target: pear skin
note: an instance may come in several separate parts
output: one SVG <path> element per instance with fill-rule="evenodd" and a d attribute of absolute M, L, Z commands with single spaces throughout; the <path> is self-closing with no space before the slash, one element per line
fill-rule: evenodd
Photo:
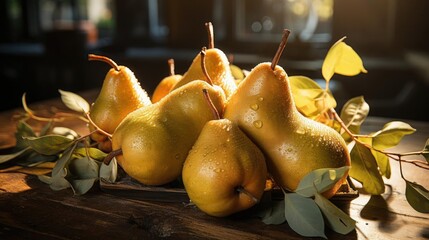
<path fill-rule="evenodd" d="M 223 112 L 224 105 L 226 100 L 224 93 L 220 88 L 213 87 L 206 82 L 201 80 L 197 80 L 173 91 L 156 103 L 140 108 L 126 116 L 112 135 L 112 147 L 113 151 L 121 149 L 123 154 L 116 156 L 118 163 L 128 175 L 145 185 L 150 185 L 154 186 L 166 184 L 178 178 L 181 174 L 184 161 L 206 122 L 214 118 L 213 114 L 206 101 L 202 90 L 206 89 L 218 111 Z"/>
<path fill-rule="evenodd" d="M 161 80 L 155 89 L 152 95 L 152 97 L 151 99 L 152 103 L 155 103 L 159 101 L 169 93 L 177 83 L 178 82 L 179 82 L 182 77 L 182 75 L 178 74 L 174 74 L 176 75 L 171 75 L 166 77 Z"/>
<path fill-rule="evenodd" d="M 237 87 L 235 81 L 234 77 L 232 75 L 228 59 L 224 52 L 217 48 L 210 48 L 205 51 L 205 64 L 207 72 L 210 78 L 214 85 L 220 86 L 224 91 L 227 98 L 235 91 Z M 173 89 L 180 87 L 194 80 L 199 79 L 207 81 L 211 81 L 205 75 L 201 65 L 201 54 L 198 54 L 194 59 L 192 63 L 179 82 L 175 85 Z"/>
<path fill-rule="evenodd" d="M 111 68 L 106 75 L 99 93 L 95 101 L 92 105 L 90 111 L 90 117 L 95 124 L 105 132 L 112 134 L 121 121 L 131 112 L 141 107 L 146 106 L 151 104 L 151 101 L 146 91 L 142 87 L 132 71 L 128 68 L 124 66 L 117 66 Z M 109 141 L 106 136 L 97 132 L 91 135 L 91 137 L 94 141 L 100 142 Z M 90 125 L 89 126 L 90 132 L 95 130 L 94 126 Z M 105 147 L 110 149 L 110 143 Z"/>
<path fill-rule="evenodd" d="M 184 185 L 190 199 L 201 210 L 209 215 L 221 217 L 230 215 L 237 212 L 247 209 L 255 205 L 261 198 L 264 192 L 267 175 L 267 170 L 264 156 L 260 149 L 239 129 L 238 125 L 227 119 L 220 119 L 207 122 L 189 154 L 185 162 L 182 173 L 182 177 Z"/>
<path fill-rule="evenodd" d="M 229 98 L 225 109 L 224 117 L 236 122 L 243 131 L 260 147 L 266 156 L 268 170 L 277 184 L 285 189 L 294 191 L 303 177 L 313 170 L 321 168 L 336 168 L 344 166 L 350 166 L 350 156 L 345 142 L 339 133 L 325 125 L 305 117 L 296 109 L 292 95 L 287 74 L 282 67 L 277 65 L 272 69 L 271 63 L 259 63 L 241 83 L 234 95 Z M 328 198 L 334 195 L 346 177 L 348 173 L 331 189 L 323 194 Z"/>

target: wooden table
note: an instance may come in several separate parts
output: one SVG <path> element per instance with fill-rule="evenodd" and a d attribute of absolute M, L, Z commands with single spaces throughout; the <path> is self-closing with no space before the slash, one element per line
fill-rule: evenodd
<path fill-rule="evenodd" d="M 303 239 L 285 223 L 281 225 L 266 225 L 257 218 L 251 218 L 241 215 L 222 218 L 211 217 L 193 207 L 186 206 L 182 203 L 165 203 L 153 201 L 142 201 L 108 194 L 95 187 L 83 196 L 74 196 L 71 190 L 54 191 L 34 176 L 18 173 L 1 173 L 0 178 L 0 239 L 155 239 L 159 238 L 172 239 Z M 361 193 L 357 199 L 338 205 L 358 222 L 356 230 L 345 236 L 333 232 L 328 229 L 326 233 L 329 239 L 429 239 L 429 215 L 417 212 L 409 206 L 404 196 L 405 184 L 400 176 L 397 162 L 391 159 L 392 177 L 386 180 L 386 193 L 379 196 L 371 196 Z M 401 152 L 421 150 L 429 136 L 429 123 L 425 122 L 405 121 L 418 130 L 415 134 L 406 137 L 402 143 L 390 151 Z M 23 110 L 17 110 L 0 113 L 0 146 L 10 146 L 14 144 L 15 123 L 11 119 L 12 114 Z M 429 184 L 427 180 L 428 172 L 412 165 L 403 163 L 404 174 L 409 180 L 418 182 L 429 189 Z M 369 118 L 362 129 L 366 132 L 376 131 L 393 119 Z M 31 104 L 31 108 L 45 111 L 53 106 L 64 107 L 58 98 L 47 101 Z M 87 131 L 80 121 L 63 123 L 83 134 Z M 97 91 L 90 91 L 81 94 L 91 103 Z"/>

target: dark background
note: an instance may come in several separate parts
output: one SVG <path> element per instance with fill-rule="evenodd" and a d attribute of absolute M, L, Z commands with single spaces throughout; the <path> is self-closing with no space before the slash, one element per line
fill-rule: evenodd
<path fill-rule="evenodd" d="M 294 1 L 294 5 L 287 5 L 288 0 L 262 0 L 258 1 L 238 0 L 183 1 L 171 0 L 113 0 L 101 1 L 110 12 L 106 18 L 93 23 L 89 13 L 92 9 L 91 0 L 0 0 L 0 63 L 1 96 L 0 111 L 20 107 L 22 94 L 26 91 L 28 102 L 36 101 L 59 96 L 58 89 L 77 92 L 89 89 L 100 88 L 105 75 L 110 67 L 103 63 L 87 61 L 87 53 L 104 55 L 111 58 L 120 65 L 128 66 L 135 74 L 145 89 L 151 93 L 161 79 L 169 74 L 167 60 L 174 57 L 177 73 L 184 73 L 194 57 L 207 42 L 207 33 L 203 23 L 213 21 L 215 33 L 215 46 L 232 56 L 234 64 L 249 70 L 259 62 L 270 61 L 276 50 L 281 37 L 281 30 L 286 27 L 293 32 L 279 64 L 291 75 L 303 75 L 316 79 L 322 79 L 321 68 L 323 60 L 330 46 L 345 35 L 345 42 L 354 48 L 362 58 L 368 73 L 350 77 L 335 75 L 330 86 L 338 103 L 338 112 L 348 99 L 363 95 L 370 106 L 370 115 L 402 119 L 429 120 L 428 106 L 429 100 L 429 0 L 327 0 L 313 1 L 330 6 L 328 19 L 319 19 L 317 27 L 309 38 L 299 36 L 304 21 L 290 12 L 300 12 L 306 1 Z M 51 24 L 47 27 L 43 23 L 47 21 Z"/>

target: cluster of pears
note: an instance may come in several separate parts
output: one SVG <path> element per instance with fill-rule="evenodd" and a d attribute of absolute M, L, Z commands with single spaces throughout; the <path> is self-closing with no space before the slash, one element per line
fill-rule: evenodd
<path fill-rule="evenodd" d="M 113 67 L 106 78 L 99 97 L 92 107 L 91 114 L 93 121 L 100 129 L 111 133 L 111 150 L 108 159 L 115 157 L 120 165 L 128 175 L 145 185 L 154 186 L 162 185 L 181 179 L 191 201 L 204 212 L 213 216 L 226 216 L 249 208 L 258 203 L 266 189 L 266 180 L 271 179 L 281 188 L 292 191 L 296 189 L 299 182 L 307 173 L 320 168 L 335 168 L 350 165 L 350 157 L 345 143 L 339 133 L 329 127 L 305 117 L 299 113 L 295 106 L 287 74 L 284 69 L 277 64 L 286 44 L 289 31 L 285 30 L 281 44 L 272 62 L 261 63 L 254 67 L 239 84 L 232 75 L 229 61 L 224 52 L 214 47 L 211 23 L 206 23 L 209 36 L 209 48 L 203 48 L 183 75 L 174 74 L 174 64 L 170 74 L 160 82 L 150 100 L 145 91 L 134 82 L 135 78 L 125 67 Z M 96 115 L 103 115 L 102 110 L 96 110 L 104 107 L 108 111 L 107 115 L 113 118 L 113 112 L 121 110 L 121 119 L 117 122 Z M 328 197 L 333 196 L 343 182 L 342 181 L 323 194 Z M 102 91 L 118 87 L 122 88 L 121 96 Z M 102 96 L 107 103 L 102 107 Z M 346 179 L 346 172 L 342 180 Z"/>

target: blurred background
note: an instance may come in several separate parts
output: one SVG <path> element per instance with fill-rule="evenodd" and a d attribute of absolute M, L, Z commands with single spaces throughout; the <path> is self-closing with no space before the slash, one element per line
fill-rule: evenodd
<path fill-rule="evenodd" d="M 368 73 L 352 77 L 334 75 L 330 88 L 338 102 L 338 112 L 348 99 L 363 95 L 370 106 L 370 116 L 376 116 L 429 121 L 427 107 L 429 100 L 429 0 L 229 0 L 187 1 L 161 0 L 1 0 L 0 5 L 0 50 L 1 110 L 21 107 L 21 96 L 26 91 L 28 103 L 59 96 L 58 89 L 76 92 L 100 88 L 105 75 L 110 68 L 106 63 L 90 62 L 86 59 L 89 53 L 105 55 L 121 65 L 127 66 L 133 71 L 143 87 L 151 94 L 159 81 L 169 74 L 167 59 L 174 58 L 177 73 L 184 73 L 200 49 L 207 44 L 207 34 L 204 23 L 210 21 L 214 24 L 215 46 L 231 56 L 234 64 L 248 70 L 263 61 L 271 61 L 281 38 L 282 29 L 287 28 L 293 31 L 279 65 L 283 66 L 289 75 L 305 75 L 318 81 L 322 79 L 321 68 L 323 60 L 330 46 L 342 37 L 347 37 L 345 42 L 354 48 L 362 58 Z"/>

